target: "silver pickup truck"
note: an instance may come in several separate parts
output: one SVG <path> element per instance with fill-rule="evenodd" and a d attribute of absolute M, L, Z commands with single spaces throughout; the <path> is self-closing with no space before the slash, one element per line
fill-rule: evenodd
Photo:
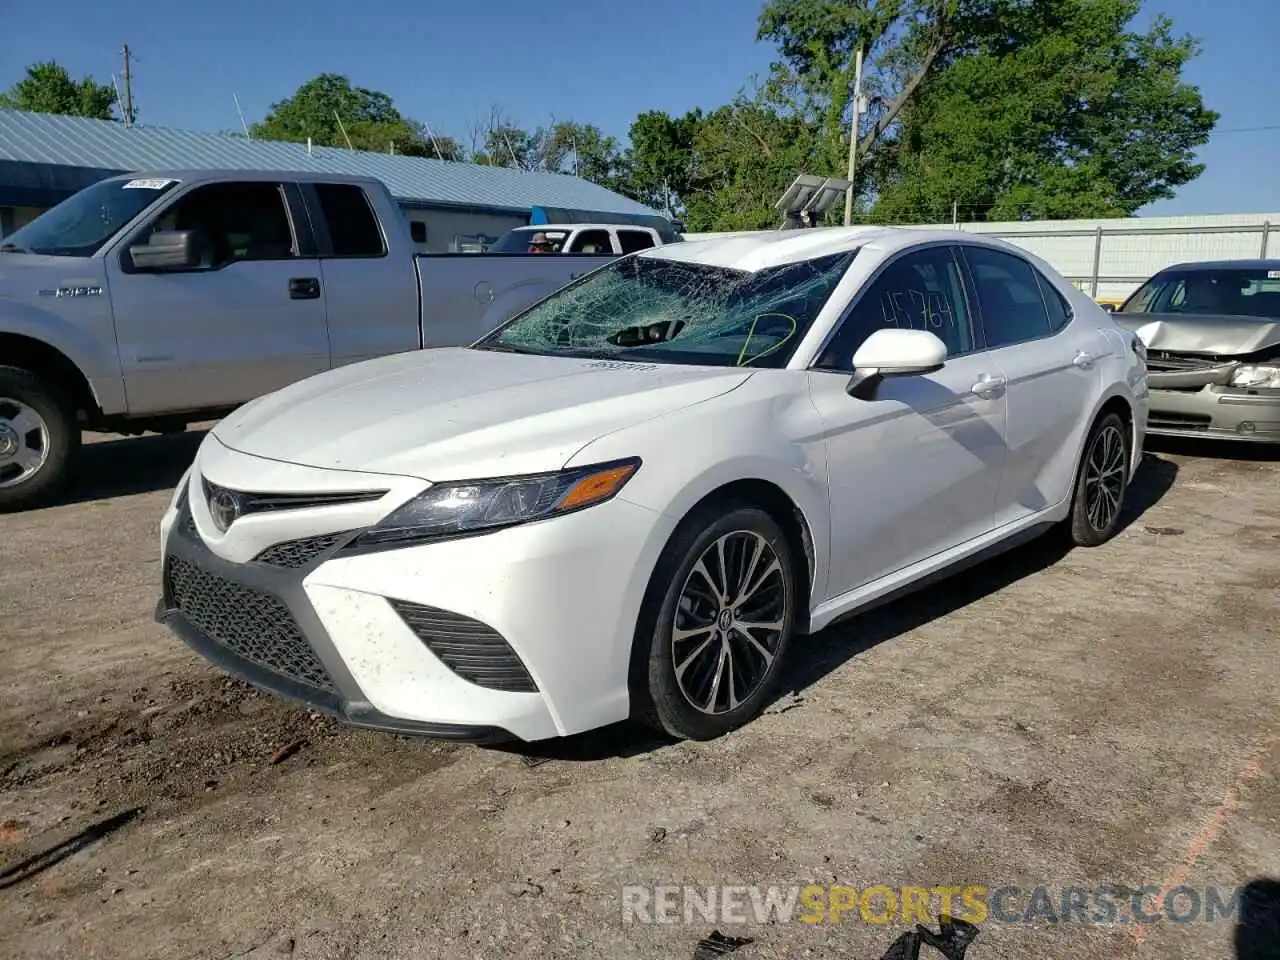
<path fill-rule="evenodd" d="M 238 171 L 165 171 L 108 178 L 81 191 L 0 242 L 0 513 L 45 501 L 70 472 L 83 430 L 130 434 L 181 431 L 190 422 L 219 417 L 249 400 L 326 369 L 395 352 L 469 343 L 572 279 L 609 261 L 615 254 L 541 256 L 492 254 L 416 255 L 407 220 L 380 180 L 335 175 Z"/>

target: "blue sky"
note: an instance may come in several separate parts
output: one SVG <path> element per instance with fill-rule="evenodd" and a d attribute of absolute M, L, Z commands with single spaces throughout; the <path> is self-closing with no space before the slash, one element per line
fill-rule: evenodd
<path fill-rule="evenodd" d="M 621 137 L 636 113 L 653 107 L 679 113 L 694 106 L 715 107 L 730 98 L 754 72 L 764 74 L 773 51 L 754 39 L 758 0 L 524 0 L 416 0 L 385 0 L 367 5 L 306 0 L 220 0 L 214 3 L 163 4 L 116 0 L 62 0 L 42 3 L 11 0 L 0 7 L 6 42 L 0 46 L 0 88 L 9 86 L 33 60 L 56 58 L 76 75 L 89 73 L 104 81 L 120 69 L 119 47 L 127 41 L 135 52 L 134 91 L 142 122 L 207 131 L 238 129 L 234 94 L 251 122 L 317 72 L 345 73 L 357 84 L 389 93 L 403 112 L 465 141 L 468 126 L 495 105 L 527 128 L 559 118 L 592 122 Z M 1280 211 L 1280 109 L 1279 2 L 1263 0 L 1153 0 L 1143 12 L 1173 15 L 1177 29 L 1203 38 L 1204 52 L 1188 69 L 1188 79 L 1200 85 L 1208 105 L 1221 112 L 1220 131 L 1200 154 L 1208 169 L 1200 179 L 1148 214 Z M 1272 130 L 1230 132 L 1269 125 Z"/>

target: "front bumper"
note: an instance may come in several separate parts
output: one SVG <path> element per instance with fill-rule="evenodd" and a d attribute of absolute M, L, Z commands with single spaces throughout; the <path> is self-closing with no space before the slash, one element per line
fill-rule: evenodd
<path fill-rule="evenodd" d="M 1149 390 L 1148 434 L 1160 436 L 1203 437 L 1258 442 L 1280 443 L 1280 398 L 1274 391 L 1250 393 L 1243 390 L 1210 384 L 1198 390 L 1170 390 L 1153 387 Z"/>
<path fill-rule="evenodd" d="M 370 553 L 343 554 L 342 547 L 357 531 L 326 539 L 300 562 L 290 553 L 287 568 L 262 561 L 264 544 L 287 539 L 296 544 L 301 520 L 285 511 L 246 526 L 239 539 L 215 536 L 201 495 L 198 460 L 189 497 L 175 502 L 162 523 L 164 591 L 156 616 L 200 655 L 263 689 L 299 701 L 351 725 L 463 741 L 537 740 L 576 733 L 627 718 L 630 708 L 628 677 L 635 626 L 648 578 L 676 521 L 619 498 L 575 514 L 460 539 Z M 312 512 L 313 534 L 327 525 L 323 512 Z M 253 470 L 236 454 L 241 484 Z M 230 486 L 235 480 L 217 471 L 212 480 Z"/>
<path fill-rule="evenodd" d="M 230 563 L 216 556 L 200 539 L 185 503 L 175 514 L 165 542 L 165 583 L 154 615 L 193 650 L 222 669 L 266 691 L 303 704 L 349 725 L 396 733 L 475 743 L 497 743 L 516 739 L 510 731 L 491 725 L 435 722 L 392 716 L 381 712 L 367 700 L 334 651 L 331 641 L 307 599 L 300 577 L 263 566 Z M 299 631 L 287 630 L 296 648 L 282 657 L 278 650 L 266 657 L 245 656 L 243 643 L 229 642 L 196 625 L 183 611 L 171 585 L 174 564 L 190 564 L 204 574 L 279 604 L 276 628 L 287 618 Z M 292 669 L 280 661 L 288 659 L 302 662 Z"/>

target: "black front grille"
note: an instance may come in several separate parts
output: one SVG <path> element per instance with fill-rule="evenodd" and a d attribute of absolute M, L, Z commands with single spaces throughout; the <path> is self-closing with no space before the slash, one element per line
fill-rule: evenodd
<path fill-rule="evenodd" d="M 259 512 L 343 505 L 376 501 L 386 495 L 387 490 L 352 491 L 346 492 L 277 493 L 251 492 L 222 487 L 202 478 L 202 482 L 206 500 L 210 499 L 218 490 L 224 490 L 235 495 L 239 502 L 241 516 Z"/>
<path fill-rule="evenodd" d="M 482 687 L 509 692 L 537 692 L 537 687 L 521 661 L 502 636 L 486 624 L 458 614 L 436 608 L 388 598 L 388 602 L 430 651 L 458 676 Z"/>
<path fill-rule="evenodd" d="M 177 557 L 168 557 L 165 570 L 165 591 L 168 604 L 179 611 L 195 628 L 239 656 L 273 672 L 326 692 L 334 692 L 334 684 L 283 602 L 272 596 L 211 574 Z"/>
<path fill-rule="evenodd" d="M 286 541 L 267 547 L 254 558 L 255 562 L 290 569 L 297 569 L 307 565 L 350 535 L 349 532 L 338 532 Z"/>

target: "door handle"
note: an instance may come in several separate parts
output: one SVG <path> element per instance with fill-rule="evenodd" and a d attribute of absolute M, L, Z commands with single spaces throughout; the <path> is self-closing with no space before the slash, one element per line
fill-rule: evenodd
<path fill-rule="evenodd" d="M 971 392 L 979 397 L 987 398 L 999 395 L 1007 385 L 1007 379 L 1003 376 L 992 376 L 983 374 L 971 388 Z"/>
<path fill-rule="evenodd" d="M 1095 355 L 1082 351 L 1078 351 L 1072 361 L 1073 365 L 1080 369 L 1085 370 L 1091 369 L 1097 358 Z"/>
<path fill-rule="evenodd" d="M 288 282 L 289 295 L 291 299 L 315 299 L 320 297 L 320 281 L 316 278 L 291 278 Z"/>

